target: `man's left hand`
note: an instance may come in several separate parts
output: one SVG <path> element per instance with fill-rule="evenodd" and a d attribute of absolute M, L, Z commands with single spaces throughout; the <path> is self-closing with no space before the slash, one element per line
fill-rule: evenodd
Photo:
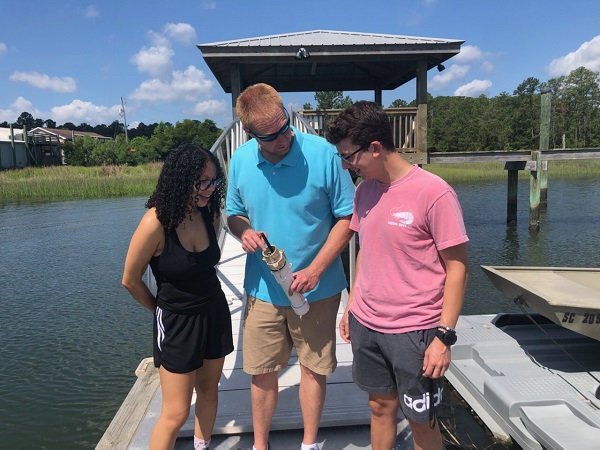
<path fill-rule="evenodd" d="M 449 347 L 444 344 L 441 340 L 435 337 L 425 352 L 423 366 L 423 376 L 430 378 L 439 378 L 443 377 L 450 364 L 451 358 L 451 351 Z"/>

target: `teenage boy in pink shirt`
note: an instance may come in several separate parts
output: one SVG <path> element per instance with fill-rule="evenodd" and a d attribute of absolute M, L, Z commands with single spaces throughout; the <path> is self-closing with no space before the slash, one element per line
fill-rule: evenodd
<path fill-rule="evenodd" d="M 442 439 L 436 417 L 441 408 L 444 374 L 451 361 L 451 346 L 456 340 L 455 326 L 462 308 L 468 278 L 467 237 L 460 205 L 453 189 L 439 177 L 409 163 L 395 150 L 390 122 L 382 108 L 373 102 L 360 101 L 345 110 L 328 125 L 327 140 L 336 146 L 344 168 L 354 170 L 363 180 L 357 188 L 350 228 L 359 233 L 360 251 L 357 257 L 357 271 L 346 309 L 339 325 L 341 338 L 353 345 L 353 379 L 360 388 L 368 392 L 371 411 L 371 437 L 373 450 L 391 449 L 396 441 L 398 411 L 400 407 L 411 428 L 415 449 L 442 449 Z"/>

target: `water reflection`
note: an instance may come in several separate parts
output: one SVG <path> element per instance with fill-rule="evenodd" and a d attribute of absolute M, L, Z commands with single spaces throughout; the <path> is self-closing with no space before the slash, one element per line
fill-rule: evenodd
<path fill-rule="evenodd" d="M 518 229 L 514 226 L 506 226 L 506 231 L 504 243 L 503 248 L 503 258 L 507 263 L 509 265 L 516 265 L 519 260 L 520 251 L 519 244 L 519 234 Z"/>

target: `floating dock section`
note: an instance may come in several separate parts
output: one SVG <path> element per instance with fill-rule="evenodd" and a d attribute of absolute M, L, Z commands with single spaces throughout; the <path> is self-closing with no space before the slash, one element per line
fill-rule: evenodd
<path fill-rule="evenodd" d="M 457 327 L 458 341 L 452 348 L 452 363 L 446 375 L 447 379 L 497 438 L 516 441 L 523 449 L 600 449 L 600 342 L 557 325 L 537 314 L 499 314 L 460 317 Z"/>

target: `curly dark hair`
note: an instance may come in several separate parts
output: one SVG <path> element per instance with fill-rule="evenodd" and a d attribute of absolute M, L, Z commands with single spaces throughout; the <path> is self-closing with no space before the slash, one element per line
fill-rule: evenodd
<path fill-rule="evenodd" d="M 222 180 L 216 187 L 207 205 L 210 216 L 213 220 L 220 212 L 225 196 L 225 178 L 223 170 L 216 156 L 206 149 L 200 146 L 192 144 L 183 144 L 170 152 L 163 165 L 155 190 L 146 203 L 147 208 L 155 207 L 158 219 L 167 231 L 171 231 L 181 224 L 187 214 L 191 215 L 199 194 L 195 194 L 194 187 L 198 185 L 206 165 L 211 161 L 216 167 L 216 178 Z M 193 198 L 193 203 L 189 200 Z"/>

